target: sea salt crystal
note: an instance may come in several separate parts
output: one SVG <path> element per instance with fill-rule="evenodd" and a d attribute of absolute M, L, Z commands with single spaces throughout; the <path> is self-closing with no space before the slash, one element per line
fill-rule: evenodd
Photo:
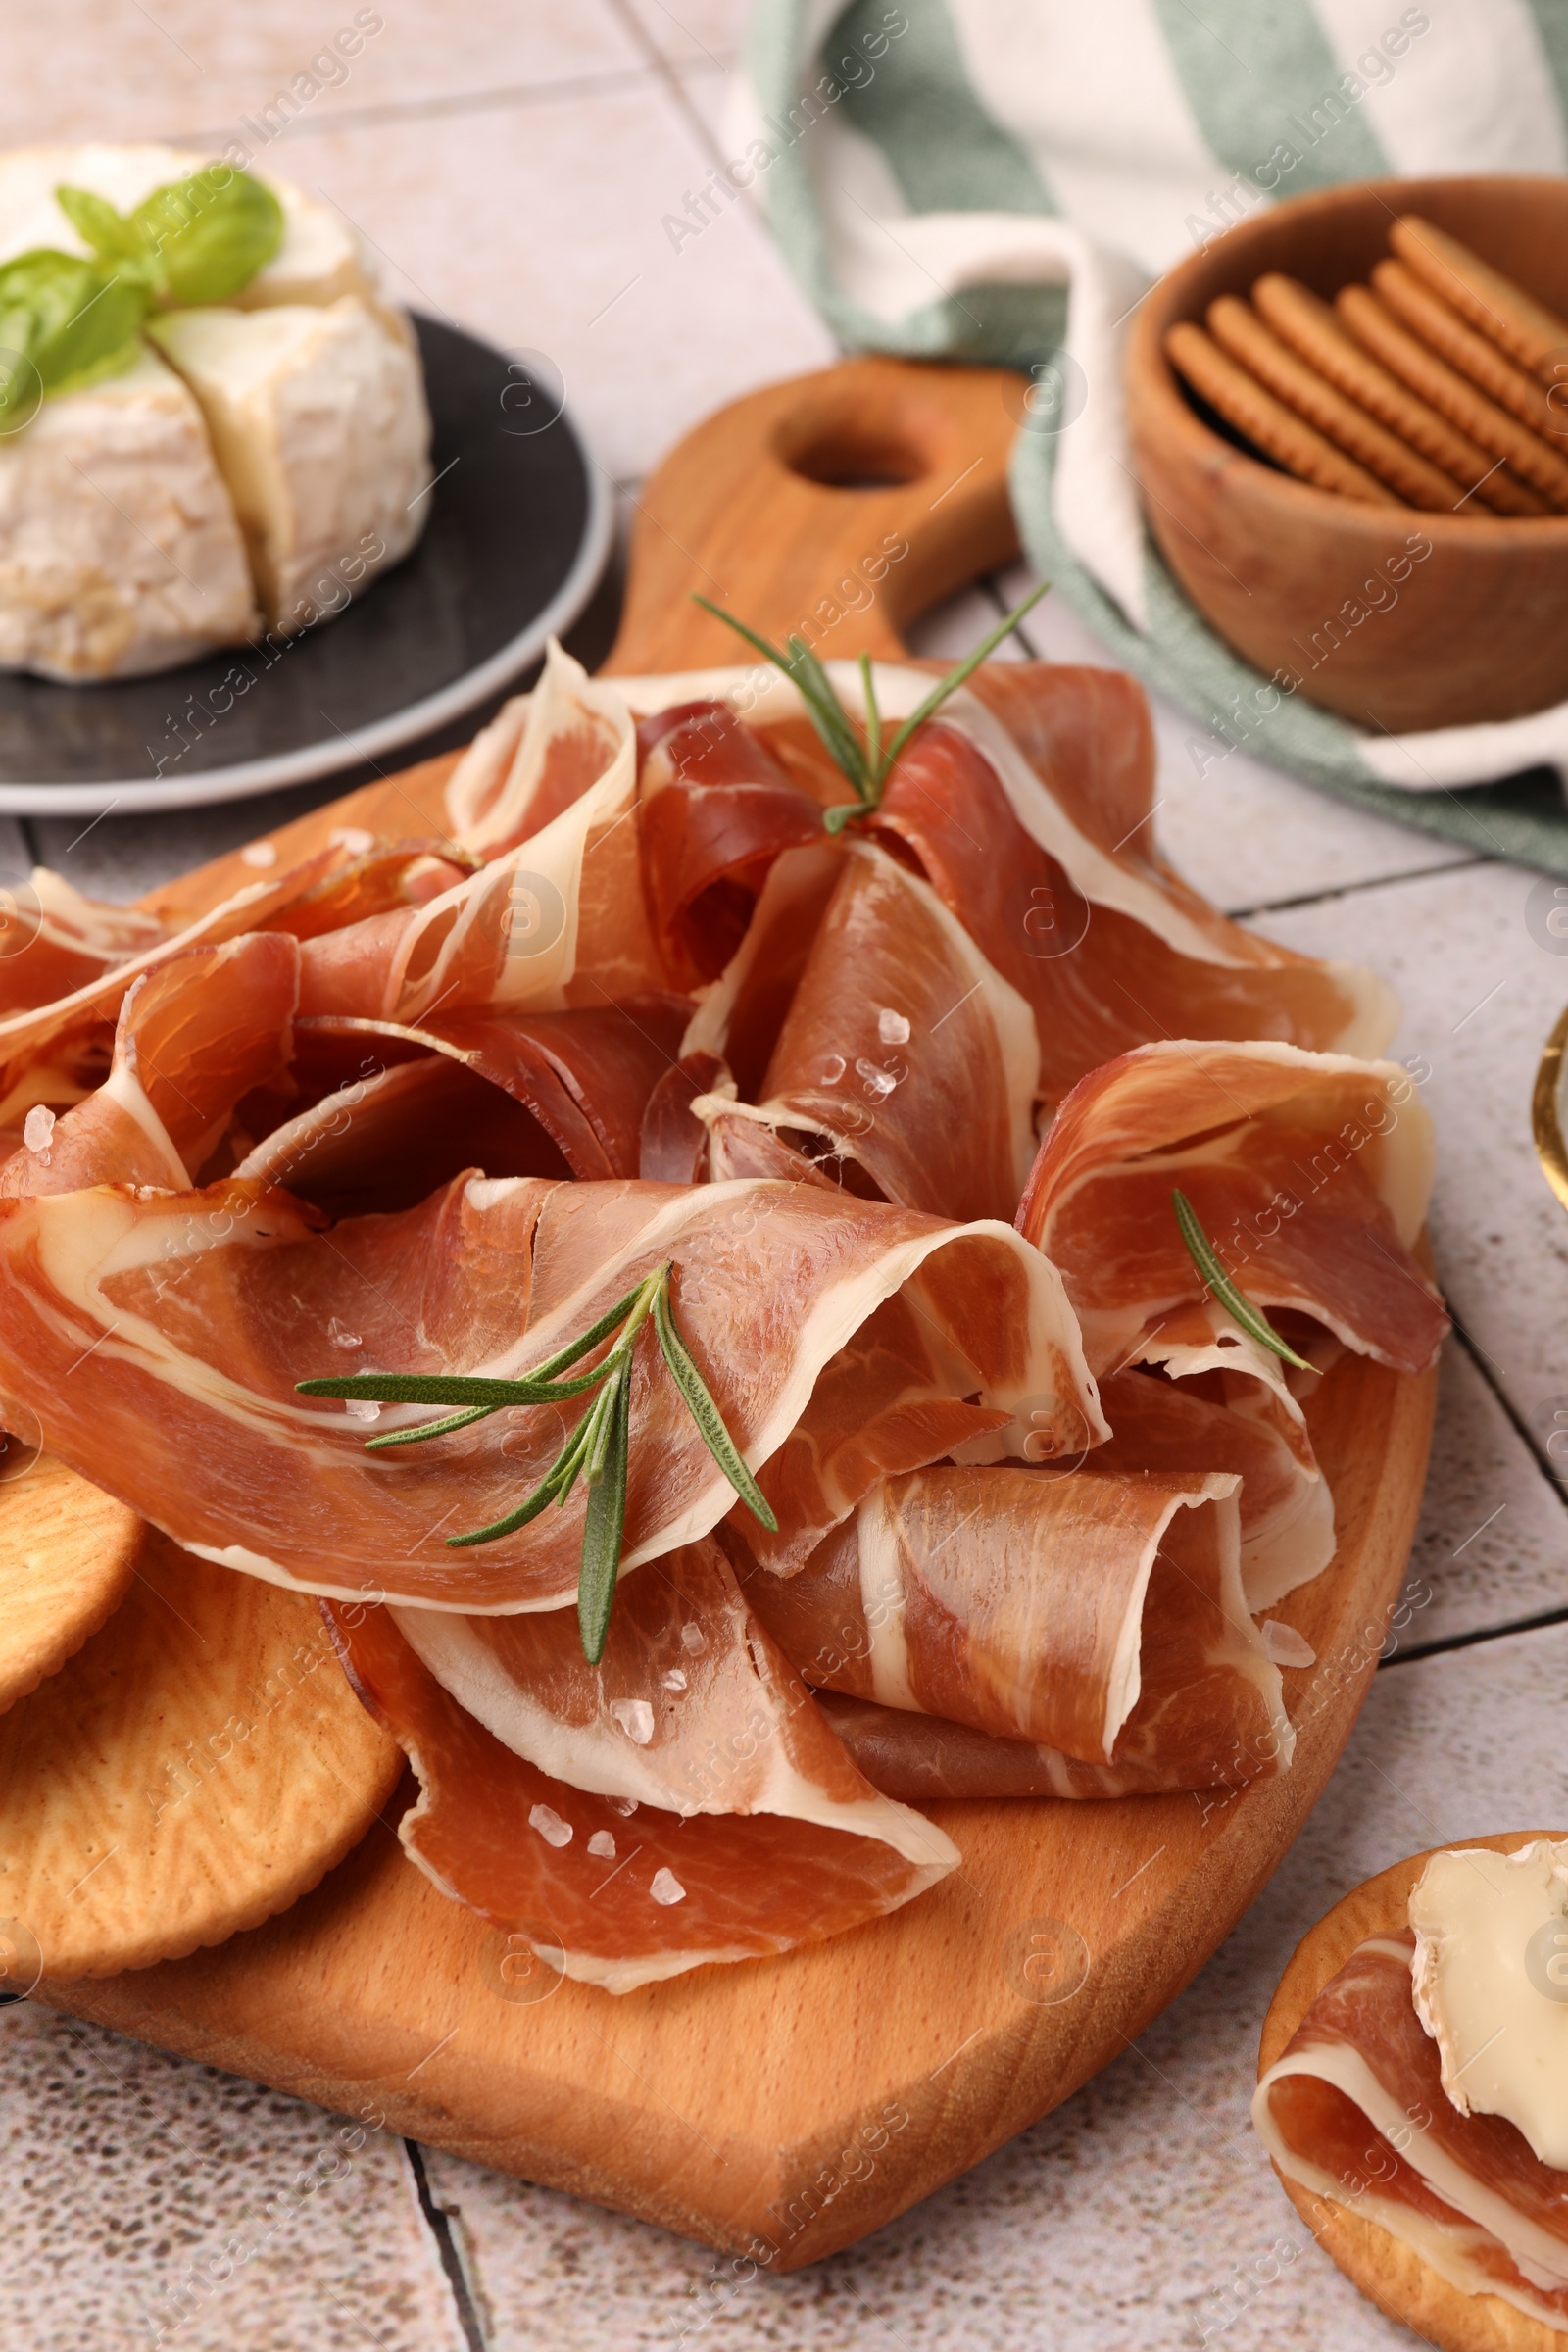
<path fill-rule="evenodd" d="M 572 1826 L 564 1821 L 549 1805 L 540 1803 L 534 1805 L 529 1814 L 529 1824 L 552 1847 L 563 1848 L 570 1842 L 573 1835 Z"/>
<path fill-rule="evenodd" d="M 329 1319 L 328 1336 L 333 1345 L 346 1349 L 357 1349 L 363 1347 L 364 1343 L 361 1336 L 345 1328 L 336 1316 Z"/>
<path fill-rule="evenodd" d="M 661 1679 L 662 1688 L 673 1692 L 685 1691 L 689 1686 L 685 1672 L 677 1668 L 665 1673 Z"/>
<path fill-rule="evenodd" d="M 1260 1630 L 1265 1655 L 1276 1665 L 1295 1668 L 1311 1667 L 1316 1661 L 1316 1651 L 1298 1631 L 1280 1621 L 1265 1619 Z"/>
<path fill-rule="evenodd" d="M 863 1056 L 857 1059 L 856 1070 L 862 1082 L 868 1095 L 874 1099 L 882 1099 L 893 1092 L 898 1082 L 896 1078 Z"/>
<path fill-rule="evenodd" d="M 661 1867 L 652 1880 L 650 1889 L 654 1900 L 662 1905 L 668 1906 L 685 1899 L 686 1889 L 667 1867 Z"/>
<path fill-rule="evenodd" d="M 683 1648 L 690 1654 L 697 1655 L 707 1648 L 707 1638 L 702 1628 L 695 1623 L 687 1623 L 682 1627 L 680 1638 Z"/>
<path fill-rule="evenodd" d="M 629 1817 L 637 1811 L 639 1800 L 634 1798 L 611 1796 L 607 1800 L 611 1808 L 624 1817 Z"/>
<path fill-rule="evenodd" d="M 45 1153 L 49 1149 L 56 1124 L 56 1114 L 45 1105 L 36 1104 L 27 1112 L 24 1126 L 24 1140 L 28 1151 L 34 1153 Z"/>
<path fill-rule="evenodd" d="M 904 1044 L 909 1040 L 911 1032 L 908 1019 L 891 1008 L 881 1007 L 878 1017 L 878 1035 L 881 1043 L 888 1045 Z"/>
<path fill-rule="evenodd" d="M 616 1851 L 614 1837 L 610 1832 L 601 1830 L 593 1834 L 589 1838 L 587 1849 L 589 1853 L 599 1858 L 613 1859 Z"/>
<path fill-rule="evenodd" d="M 642 1699 L 620 1699 L 610 1702 L 609 1711 L 633 1742 L 645 1746 L 651 1741 L 654 1730 L 654 1713 L 650 1703 Z"/>
<path fill-rule="evenodd" d="M 372 1400 L 346 1399 L 345 1410 L 348 1416 L 362 1422 L 373 1422 L 379 1418 L 382 1409 L 380 1403 Z"/>
<path fill-rule="evenodd" d="M 258 841 L 245 846 L 240 854 L 242 862 L 254 869 L 268 869 L 276 864 L 278 854 L 275 844 L 266 841 Z"/>
<path fill-rule="evenodd" d="M 353 856 L 366 856 L 374 846 L 375 836 L 365 828 L 349 826 L 335 829 L 329 836 L 329 846 L 341 849 Z"/>

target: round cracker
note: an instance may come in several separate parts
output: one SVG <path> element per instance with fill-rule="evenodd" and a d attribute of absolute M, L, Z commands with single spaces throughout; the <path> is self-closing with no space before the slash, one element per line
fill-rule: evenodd
<path fill-rule="evenodd" d="M 128 1588 L 143 1544 L 144 1529 L 136 1514 L 53 1457 L 36 1453 L 10 1438 L 0 1467 L 0 1708 L 7 1709 L 58 1670 L 109 1617 Z M 14 1462 L 13 1474 L 5 1477 L 5 1460 Z"/>
<path fill-rule="evenodd" d="M 1164 352 L 1183 378 L 1228 422 L 1298 479 L 1365 503 L 1401 505 L 1403 501 L 1277 399 L 1216 345 L 1209 335 L 1191 321 L 1178 321 L 1165 333 Z"/>
<path fill-rule="evenodd" d="M 1462 485 L 1478 503 L 1501 514 L 1538 517 L 1550 512 L 1545 503 L 1483 448 L 1388 371 L 1343 329 L 1332 308 L 1298 281 L 1273 271 L 1259 278 L 1252 288 L 1252 303 L 1275 334 L 1348 397 Z"/>
<path fill-rule="evenodd" d="M 122 1605 L 65 1666 L 0 1718 L 0 1916 L 12 1974 L 27 1952 L 44 1977 L 59 1982 L 144 1966 L 217 1942 L 280 1911 L 308 1890 L 360 1839 L 386 1800 L 401 1771 L 401 1751 L 352 1694 L 316 1601 L 199 1560 L 153 1532 Z"/>
<path fill-rule="evenodd" d="M 1413 506 L 1429 511 L 1451 512 L 1463 501 L 1465 489 L 1358 406 L 1274 335 L 1260 317 L 1241 298 L 1229 294 L 1213 301 L 1206 314 L 1210 333 L 1223 350 L 1283 403 Z"/>
<path fill-rule="evenodd" d="M 1494 2294 L 1469 2295 L 1446 2281 L 1413 2249 L 1359 2213 L 1284 2177 L 1275 2166 L 1281 2184 L 1317 2241 L 1357 2287 L 1388 2314 L 1445 2352 L 1568 2352 L 1568 2334 L 1545 2326 Z M 1396 1865 L 1352 1890 L 1303 1938 L 1281 1981 L 1265 2020 L 1257 2068 L 1260 2079 L 1282 2054 L 1317 1995 L 1365 1939 L 1406 1928 L 1409 1895 L 1434 1848 Z M 1508 1852 L 1541 1837 L 1559 1838 L 1562 1833 L 1539 1830 L 1466 1838 L 1460 1844 Z"/>
<path fill-rule="evenodd" d="M 1542 370 L 1546 381 L 1555 380 L 1550 371 L 1551 361 L 1568 351 L 1568 324 L 1461 243 L 1416 215 L 1398 217 L 1390 234 L 1391 247 L 1442 299 L 1530 370 Z"/>
<path fill-rule="evenodd" d="M 1559 511 L 1568 511 L 1568 464 L 1526 426 L 1494 402 L 1409 331 L 1367 286 L 1345 287 L 1336 298 L 1337 313 L 1347 328 L 1385 368 L 1494 456 L 1505 461 Z"/>
<path fill-rule="evenodd" d="M 1374 290 L 1392 312 L 1444 360 L 1539 435 L 1552 440 L 1554 420 L 1544 386 L 1456 314 L 1402 262 L 1392 260 L 1379 263 L 1371 273 Z"/>

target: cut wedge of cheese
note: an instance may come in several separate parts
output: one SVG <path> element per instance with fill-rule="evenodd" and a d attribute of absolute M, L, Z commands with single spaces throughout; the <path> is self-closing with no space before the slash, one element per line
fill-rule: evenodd
<path fill-rule="evenodd" d="M 46 401 L 25 429 L 0 438 L 0 664 L 66 681 L 132 676 L 163 669 L 252 634 L 257 616 L 244 542 L 196 402 L 178 375 L 148 348 L 128 370 L 90 387 Z"/>
<path fill-rule="evenodd" d="M 321 306 L 288 305 L 246 311 L 215 305 L 172 313 L 150 322 L 149 331 L 198 399 L 241 523 L 269 625 L 288 635 L 339 608 L 362 582 L 402 557 L 416 539 L 428 507 L 429 422 L 417 358 L 357 294 Z"/>

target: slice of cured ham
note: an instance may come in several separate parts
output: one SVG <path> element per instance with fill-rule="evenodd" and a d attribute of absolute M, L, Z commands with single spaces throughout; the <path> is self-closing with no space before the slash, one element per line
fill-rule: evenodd
<path fill-rule="evenodd" d="M 1181 953 L 1139 916 L 1114 906 L 1095 906 L 1069 881 L 1063 865 L 1021 823 L 992 763 L 957 726 L 937 722 L 924 727 L 904 751 L 869 831 L 905 844 L 930 884 L 1035 1013 L 1041 1048 L 1039 1092 L 1053 1106 L 1090 1070 L 1152 1037 L 1277 1039 L 1316 1051 L 1358 1043 L 1364 1030 L 1380 1046 L 1385 1034 L 1364 1020 L 1367 976 L 1276 952 L 1269 960 L 1218 963 Z"/>
<path fill-rule="evenodd" d="M 1000 1457 L 1032 1439 L 1059 1449 L 1106 1434 L 1058 1275 L 1037 1251 L 1002 1224 L 958 1226 L 810 1186 L 764 1184 L 694 1187 L 463 1179 L 403 1214 L 347 1219 L 334 1228 L 288 1195 L 233 1181 L 194 1194 L 137 1195 L 110 1188 L 0 1202 L 0 1396 L 26 1398 L 52 1448 L 200 1554 L 298 1589 L 482 1612 L 560 1607 L 576 1592 L 584 1494 L 483 1549 L 452 1551 L 444 1538 L 493 1521 L 537 1484 L 565 1435 L 557 1407 L 513 1410 L 428 1445 L 368 1457 L 365 1422 L 341 1407 L 295 1395 L 297 1380 L 356 1368 L 515 1377 L 562 1346 L 668 1258 L 674 1316 L 740 1449 L 754 1471 L 772 1459 L 809 1404 L 819 1374 L 886 1299 L 904 1293 L 926 1320 L 964 1398 L 1008 1417 L 978 1444 Z M 734 1499 L 648 1334 L 635 1358 L 624 1568 L 709 1533 Z M 405 1405 L 380 1416 L 383 1430 L 431 1416 Z"/>
<path fill-rule="evenodd" d="M 1147 700 L 1137 682 L 1119 672 L 1068 665 L 998 662 L 984 667 L 943 706 L 940 724 L 964 736 L 1000 781 L 1018 827 L 1058 865 L 1071 892 L 1095 909 L 1122 913 L 1179 957 L 1271 975 L 1279 991 L 1240 992 L 1263 1025 L 1244 1031 L 1349 1053 L 1376 1054 L 1385 1049 L 1397 1022 L 1397 1005 L 1382 981 L 1358 967 L 1309 963 L 1227 919 L 1174 874 L 1152 841 L 1155 762 Z M 829 802 L 847 797 L 830 772 L 794 685 L 777 673 L 742 668 L 616 680 L 631 709 L 643 715 L 699 698 L 726 699 L 807 790 Z M 880 710 L 891 722 L 906 717 L 930 691 L 931 675 L 914 665 L 877 664 L 873 677 Z M 828 671 L 848 711 L 860 713 L 863 694 L 856 665 L 834 662 Z M 1180 1025 L 1155 1004 L 1146 1035 L 1180 1033 Z M 939 808 L 926 813 L 952 851 L 951 813 Z M 1032 931 L 1037 947 L 1045 927 L 1037 914 Z M 1144 964 L 1148 944 L 1137 944 L 1136 959 Z M 1275 1018 L 1261 1009 L 1272 1001 L 1280 1008 Z M 1284 1024 L 1305 1022 L 1304 1036 Z"/>
<path fill-rule="evenodd" d="M 279 1082 L 286 1075 L 300 953 L 292 936 L 255 932 L 221 945 L 184 948 L 156 964 L 130 986 L 120 1010 L 111 1071 L 105 1084 L 56 1121 L 45 1143 L 15 1154 L 0 1173 L 0 1194 L 67 1193 L 105 1182 L 185 1189 L 220 1141 L 236 1102 L 252 1090 Z"/>
<path fill-rule="evenodd" d="M 1027 1740 L 1084 1762 L 1157 1776 L 1155 1786 L 1191 1788 L 1246 1781 L 1288 1764 L 1293 1744 L 1278 1674 L 1246 1608 L 1240 1584 L 1236 1477 L 1225 1474 L 1113 1476 L 995 1466 L 931 1468 L 882 1483 L 796 1578 L 783 1582 L 756 1572 L 745 1580 L 746 1596 L 808 1681 L 887 1706 L 949 1719 L 1011 1740 Z"/>
<path fill-rule="evenodd" d="M 361 1064 L 350 1079 L 270 1133 L 235 1168 L 236 1178 L 282 1185 L 338 1215 L 410 1207 L 467 1168 L 493 1176 L 529 1175 L 606 1179 L 638 1174 L 644 1112 L 656 1084 L 671 1067 L 690 1009 L 685 998 L 657 997 L 591 1009 L 511 1015 L 437 1015 L 421 1027 L 320 1016 L 300 1024 L 305 1047 L 359 1043 Z"/>
<path fill-rule="evenodd" d="M 120 964 L 159 945 L 166 935 L 163 923 L 135 908 L 90 900 L 50 869 L 36 865 L 27 882 L 0 888 L 0 1014 L 37 1007 L 89 983 Z"/>
<path fill-rule="evenodd" d="M 176 933 L 155 939 L 60 998 L 0 1019 L 0 1126 L 20 1126 L 26 1109 L 36 1102 L 58 1107 L 75 1102 L 105 1075 L 113 1028 L 127 991 L 138 978 L 191 948 L 217 946 L 250 932 L 282 931 L 307 940 L 345 923 L 356 936 L 365 923 L 389 919 L 386 909 L 410 907 L 448 884 L 460 868 L 433 855 L 428 844 L 417 842 L 356 856 L 344 845 L 333 846 L 275 878 L 257 881 L 232 895 Z"/>
<path fill-rule="evenodd" d="M 869 843 L 851 843 L 769 1061 L 758 1106 L 719 1115 L 752 1118 L 831 1162 L 845 1180 L 904 1205 L 963 1219 L 1011 1214 L 1034 1152 L 1032 1114 L 1039 1052 L 1032 1013 L 927 885 Z"/>
<path fill-rule="evenodd" d="M 857 1767 L 876 1788 L 908 1804 L 923 1805 L 942 1801 L 1049 1796 L 1080 1801 L 1186 1791 L 1194 1787 L 1190 1767 L 1177 1760 L 1167 1764 L 1157 1755 L 1117 1765 L 1089 1764 L 1039 1743 L 1002 1738 L 962 1724 L 823 1690 L 817 1702 Z M 1230 1789 L 1243 1785 L 1243 1776 L 1268 1778 L 1281 1766 L 1266 1754 L 1224 1759 L 1217 1776 L 1205 1785 Z"/>
<path fill-rule="evenodd" d="M 1096 1371 L 1163 1353 L 1176 1371 L 1225 1360 L 1206 1325 L 1181 1360 L 1169 1327 L 1203 1304 L 1204 1287 L 1174 1222 L 1172 1190 L 1185 1192 L 1228 1275 L 1255 1305 L 1309 1315 L 1348 1347 L 1400 1370 L 1421 1371 L 1434 1360 L 1447 1324 L 1442 1304 L 1409 1256 L 1424 1220 L 1432 1170 L 1431 1119 L 1402 1067 L 1259 1043 L 1225 1045 L 1182 1042 L 1142 1047 L 1089 1076 L 1069 1096 L 1042 1146 L 1017 1216 L 1019 1227 L 1061 1267 Z M 1247 1363 L 1236 1334 L 1231 1360 Z"/>
<path fill-rule="evenodd" d="M 1280 2059 L 1261 2079 L 1252 2104 L 1253 2125 L 1285 2177 L 1350 2208 L 1414 2250 L 1443 2278 L 1465 2293 L 1497 2295 L 1550 2328 L 1568 2329 L 1568 2211 L 1564 2174 L 1541 2163 L 1518 2129 L 1497 2115 L 1459 2112 L 1443 2088 L 1439 2048 L 1419 2023 L 1412 1997 L 1413 1934 L 1406 1931 L 1367 1940 L 1317 1997 Z"/>
<path fill-rule="evenodd" d="M 468 748 L 446 783 L 445 800 L 454 839 L 487 861 L 543 830 L 596 785 L 625 750 L 630 724 L 625 704 L 614 682 L 595 681 L 552 637 L 539 682 L 531 693 L 513 698 Z"/>
<path fill-rule="evenodd" d="M 1335 1549 L 1334 1503 L 1294 1397 L 1283 1402 L 1272 1386 L 1245 1374 L 1228 1372 L 1177 1382 L 1126 1370 L 1101 1382 L 1101 1402 L 1111 1424 L 1112 1438 L 1091 1456 L 1096 1472 L 1226 1470 L 1240 1475 L 1240 1551 L 1243 1592 L 1249 1613 L 1258 1613 L 1327 1568 Z"/>
<path fill-rule="evenodd" d="M 564 1618 L 486 1622 L 356 1606 L 331 1610 L 351 1678 L 411 1757 L 422 1793 L 399 1829 L 406 1851 L 443 1891 L 523 1939 L 563 1973 L 618 1993 L 710 1963 L 769 1956 L 877 1918 L 922 1892 L 957 1863 L 957 1851 L 935 1826 L 871 1789 L 746 1609 L 713 1545 L 679 1549 L 617 1606 L 601 1668 L 588 1668 Z M 431 1663 L 464 1693 L 455 1699 Z"/>
<path fill-rule="evenodd" d="M 638 816 L 645 886 L 672 971 L 686 969 L 694 981 L 711 981 L 727 966 L 745 935 L 758 895 L 773 860 L 785 850 L 820 843 L 823 837 L 821 806 L 799 788 L 755 733 L 743 726 L 725 704 L 708 701 L 667 710 L 639 725 L 640 771 Z"/>

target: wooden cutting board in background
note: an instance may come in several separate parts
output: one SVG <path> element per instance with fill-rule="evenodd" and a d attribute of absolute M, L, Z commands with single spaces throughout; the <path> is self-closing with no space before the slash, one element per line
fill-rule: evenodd
<path fill-rule="evenodd" d="M 554 1978 L 430 1886 L 396 1845 L 401 1796 L 356 1851 L 291 1910 L 215 1949 L 116 1977 L 39 1985 L 48 2004 L 491 2165 L 638 2215 L 713 2246 L 790 2270 L 864 2235 L 1041 2116 L 1115 2056 L 1191 1979 L 1276 1866 L 1326 1781 L 1357 1713 L 1404 1570 L 1424 1477 L 1435 1387 L 1348 1357 L 1322 1382 L 1307 1417 L 1335 1495 L 1342 1543 L 1336 1565 L 1275 1612 L 1306 1636 L 1318 1664 L 1285 1674 L 1299 1740 L 1290 1775 L 1232 1796 L 939 1805 L 930 1809 L 963 1850 L 962 1870 L 880 1924 L 771 1962 L 707 1970 L 619 1998 Z M 809 621 L 824 656 L 896 656 L 914 616 L 1015 552 L 1004 462 L 1022 411 L 1020 379 L 1000 373 L 861 359 L 750 397 L 710 419 L 672 453 L 649 484 L 634 524 L 624 624 L 607 667 L 625 673 L 734 662 L 736 640 L 688 601 L 698 588 L 776 638 Z M 350 825 L 400 836 L 443 830 L 448 757 L 371 785 L 270 835 L 281 864 Z M 197 911 L 258 874 L 237 853 L 151 895 L 160 911 Z"/>

